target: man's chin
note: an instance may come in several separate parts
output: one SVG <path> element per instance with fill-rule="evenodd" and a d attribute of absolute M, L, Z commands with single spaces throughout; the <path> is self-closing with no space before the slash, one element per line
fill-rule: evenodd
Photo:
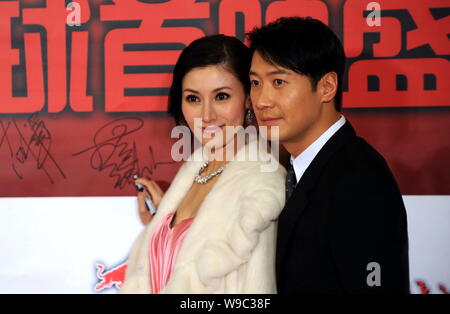
<path fill-rule="evenodd" d="M 281 141 L 282 139 L 282 134 L 280 134 L 280 128 L 277 126 L 262 126 L 264 127 L 260 127 L 260 134 L 268 140 L 272 141 L 276 140 L 277 141 Z"/>

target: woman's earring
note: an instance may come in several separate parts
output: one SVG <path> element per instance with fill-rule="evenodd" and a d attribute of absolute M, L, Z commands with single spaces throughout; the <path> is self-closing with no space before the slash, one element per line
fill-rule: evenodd
<path fill-rule="evenodd" d="M 254 112 L 252 109 L 247 109 L 246 116 L 245 120 L 246 120 L 247 125 L 251 125 L 253 122 L 255 117 Z"/>

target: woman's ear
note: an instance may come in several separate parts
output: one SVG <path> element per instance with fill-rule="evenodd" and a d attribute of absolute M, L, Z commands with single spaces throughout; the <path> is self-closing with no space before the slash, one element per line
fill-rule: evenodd
<path fill-rule="evenodd" d="M 251 98 L 250 100 L 250 95 L 248 95 L 246 96 L 245 105 L 245 109 L 252 109 Z"/>
<path fill-rule="evenodd" d="M 182 126 L 187 126 L 188 128 L 188 125 L 185 119 L 183 118 L 185 117 L 180 117 L 182 118 L 178 121 L 177 125 Z"/>
<path fill-rule="evenodd" d="M 334 72 L 329 72 L 322 77 L 320 81 L 320 88 L 322 95 L 322 102 L 327 103 L 332 102 L 335 98 L 336 92 L 337 94 L 338 84 L 338 78 L 336 73 Z"/>

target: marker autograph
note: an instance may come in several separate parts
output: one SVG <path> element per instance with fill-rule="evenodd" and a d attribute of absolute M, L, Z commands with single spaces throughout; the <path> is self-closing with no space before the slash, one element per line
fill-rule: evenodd
<path fill-rule="evenodd" d="M 156 208 L 152 201 L 150 196 L 147 191 L 142 184 L 136 183 L 135 181 L 135 186 L 138 192 L 144 192 L 145 200 L 145 204 L 147 209 L 153 217 L 156 213 Z M 139 176 L 135 175 L 133 177 L 134 180 L 137 180 Z"/>

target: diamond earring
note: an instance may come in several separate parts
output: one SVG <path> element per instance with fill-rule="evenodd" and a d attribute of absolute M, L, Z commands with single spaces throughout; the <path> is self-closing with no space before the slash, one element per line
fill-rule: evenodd
<path fill-rule="evenodd" d="M 252 109 L 247 109 L 246 116 L 245 120 L 246 120 L 247 125 L 249 125 L 253 123 L 255 117 L 254 112 Z"/>

